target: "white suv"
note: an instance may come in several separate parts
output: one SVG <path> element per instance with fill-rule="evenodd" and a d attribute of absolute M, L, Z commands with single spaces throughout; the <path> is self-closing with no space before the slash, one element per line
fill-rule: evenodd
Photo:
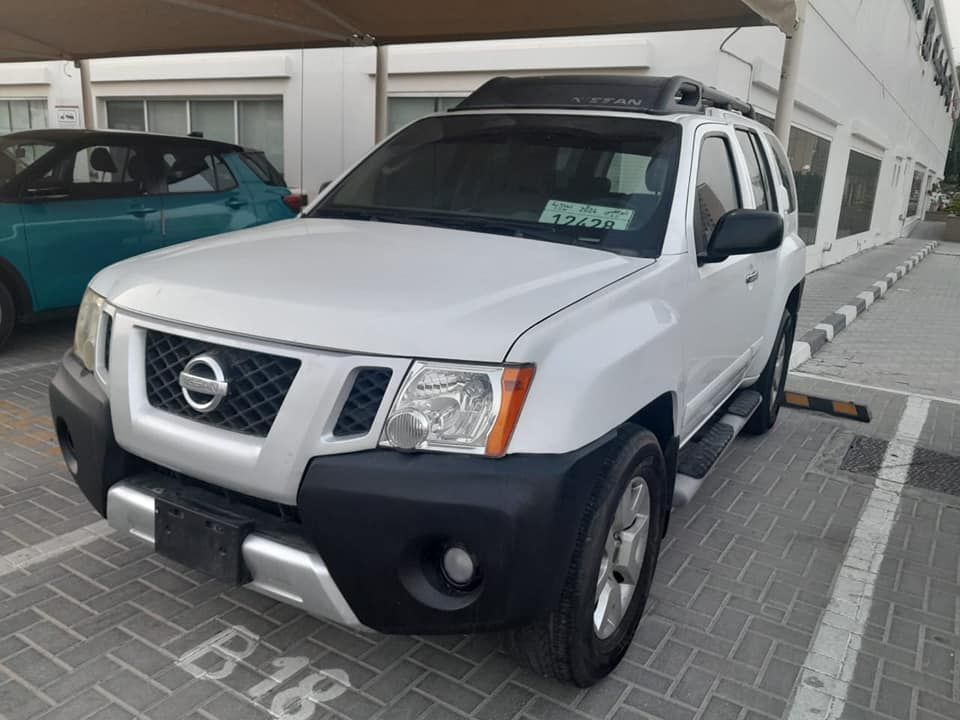
<path fill-rule="evenodd" d="M 741 429 L 761 434 L 776 422 L 803 283 L 805 248 L 799 239 L 792 177 L 781 146 L 744 103 L 686 78 L 575 77 L 493 79 L 451 112 L 419 120 L 391 137 L 332 185 L 297 219 L 182 245 L 113 265 L 93 279 L 79 315 L 75 344 L 50 388 L 53 416 L 67 465 L 88 498 L 116 529 L 139 537 L 170 558 L 350 627 L 396 633 L 457 633 L 503 629 L 514 653 L 538 671 L 584 686 L 606 675 L 622 657 L 641 618 L 672 506 L 689 501 L 717 459 Z"/>

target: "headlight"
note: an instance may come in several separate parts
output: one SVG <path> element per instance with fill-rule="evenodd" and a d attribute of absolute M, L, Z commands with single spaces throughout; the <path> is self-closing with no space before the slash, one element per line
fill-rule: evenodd
<path fill-rule="evenodd" d="M 93 371 L 95 367 L 96 351 L 100 319 L 105 299 L 87 288 L 82 299 L 78 314 L 74 339 L 73 351 L 81 361 L 87 370 Z"/>
<path fill-rule="evenodd" d="M 477 366 L 416 361 L 401 388 L 388 416 L 381 441 L 384 446 L 410 450 L 437 450 L 488 455 L 498 457 L 505 454 L 533 376 L 533 366 Z"/>

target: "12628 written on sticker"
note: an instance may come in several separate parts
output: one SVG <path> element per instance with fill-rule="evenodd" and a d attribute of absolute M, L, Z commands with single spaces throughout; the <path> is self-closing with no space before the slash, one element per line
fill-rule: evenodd
<path fill-rule="evenodd" d="M 549 224 L 571 226 L 605 230 L 627 230 L 634 215 L 634 210 L 628 209 L 555 200 L 548 200 L 539 218 L 539 222 Z"/>

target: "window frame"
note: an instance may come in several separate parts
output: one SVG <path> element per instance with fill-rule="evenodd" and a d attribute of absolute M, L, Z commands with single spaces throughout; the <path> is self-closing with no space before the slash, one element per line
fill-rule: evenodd
<path fill-rule="evenodd" d="M 758 164 L 768 207 L 764 208 L 756 207 L 754 209 L 778 212 L 779 203 L 773 183 L 772 173 L 769 166 L 765 148 L 761 145 L 758 132 L 753 128 L 743 125 L 734 125 L 734 134 L 749 169 L 749 157 L 747 157 L 747 151 L 739 141 L 739 137 L 741 133 L 745 135 Z M 751 192 L 754 197 L 754 206 L 758 204 L 753 188 L 753 183 L 751 179 L 749 183 Z"/>
<path fill-rule="evenodd" d="M 734 134 L 731 126 L 719 125 L 702 126 L 695 139 L 693 156 L 694 162 L 691 168 L 687 201 L 687 210 L 686 227 L 688 238 L 688 250 L 692 249 L 693 254 L 698 260 L 701 255 L 697 245 L 697 238 L 695 214 L 697 210 L 697 182 L 700 171 L 703 147 L 707 140 L 713 138 L 718 138 L 725 142 L 729 161 L 734 174 L 734 184 L 737 194 L 738 208 L 742 209 L 744 205 L 744 193 L 745 189 L 743 175 L 744 169 L 741 165 L 742 159 L 738 157 L 739 144 Z"/>
<path fill-rule="evenodd" d="M 139 189 L 133 193 L 112 193 L 100 195 L 78 196 L 74 190 L 74 185 L 95 185 L 108 187 L 125 183 L 75 183 L 72 179 L 75 168 L 76 155 L 89 148 L 100 147 L 127 147 L 132 152 L 138 152 L 141 157 L 145 157 L 148 151 L 148 146 L 137 138 L 111 138 L 109 142 L 91 138 L 54 148 L 41 159 L 28 175 L 23 176 L 17 189 L 17 196 L 20 202 L 38 203 L 43 202 L 91 201 L 138 198 L 147 194 L 145 181 L 141 178 Z M 70 181 L 66 184 L 67 190 L 63 195 L 32 196 L 27 193 L 28 188 L 40 177 L 56 166 L 67 161 L 72 161 L 70 165 Z"/>
<path fill-rule="evenodd" d="M 835 236 L 839 240 L 871 232 L 874 227 L 873 222 L 877 209 L 877 201 L 880 196 L 881 187 L 880 183 L 883 171 L 883 157 L 872 154 L 856 147 L 851 146 L 848 151 L 846 171 L 844 177 L 844 182 L 840 198 L 840 205 Z M 850 175 L 850 168 L 854 153 L 877 163 L 877 169 L 867 228 L 841 235 L 845 206 L 844 200 Z M 921 202 L 922 204 L 923 188 L 921 184 Z"/>
<path fill-rule="evenodd" d="M 157 185 L 158 191 L 149 193 L 153 195 L 184 197 L 194 195 L 202 195 L 207 196 L 228 193 L 239 189 L 240 183 L 232 169 L 224 158 L 224 154 L 212 146 L 199 144 L 195 146 L 191 143 L 183 142 L 173 142 L 169 143 L 158 143 L 149 149 L 154 155 L 154 159 L 163 167 L 166 161 L 163 156 L 173 148 L 193 150 L 201 153 L 205 156 L 212 156 L 215 162 L 219 160 L 233 181 L 233 185 L 225 190 L 220 188 L 219 177 L 214 167 L 211 168 L 216 186 L 214 190 L 195 190 L 180 192 L 169 192 L 169 184 L 166 177 L 160 177 Z"/>

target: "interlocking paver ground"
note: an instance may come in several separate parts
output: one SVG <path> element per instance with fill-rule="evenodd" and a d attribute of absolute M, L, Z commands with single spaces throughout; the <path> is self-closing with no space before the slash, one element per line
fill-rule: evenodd
<path fill-rule="evenodd" d="M 875 421 L 869 425 L 785 409 L 777 427 L 765 437 L 739 439 L 693 503 L 673 514 L 647 613 L 622 665 L 607 680 L 586 691 L 536 677 L 498 652 L 496 638 L 485 636 L 417 637 L 363 635 L 329 625 L 248 591 L 226 586 L 153 555 L 132 538 L 110 534 L 22 568 L 0 572 L 0 717 L 10 720 L 33 718 L 122 718 L 230 720 L 271 717 L 270 707 L 299 718 L 412 718 L 684 720 L 765 720 L 786 717 L 850 539 L 875 479 L 840 470 L 843 457 L 856 433 L 890 438 L 907 402 L 904 396 L 794 376 L 790 387 L 822 395 L 851 394 L 870 405 Z M 905 488 L 847 695 L 845 718 L 955 720 L 960 716 L 957 653 L 960 648 L 960 498 Z M 69 338 L 69 327 L 34 328 L 0 359 L 0 410 L 0 556 L 99 520 L 70 481 L 55 451 L 44 389 Z M 915 292 L 891 295 L 824 352 L 862 353 L 873 335 L 858 332 L 882 312 L 906 334 L 915 318 L 912 297 L 935 292 L 934 323 L 948 324 L 960 310 L 960 298 L 937 263 L 954 260 L 932 257 L 902 283 Z M 257 638 L 233 637 L 229 646 L 242 658 L 228 674 L 223 656 L 207 653 L 194 665 L 221 678 L 197 678 L 177 662 L 207 640 L 240 625 Z M 920 443 L 960 455 L 951 414 L 958 406 L 934 401 Z M 321 671 L 346 671 L 351 689 L 316 706 L 296 702 L 288 692 L 317 671 L 315 698 L 338 685 Z M 949 381 L 904 350 L 905 366 L 917 365 L 917 383 Z M 305 658 L 288 679 L 272 684 L 279 657 Z M 954 360 L 960 355 L 960 337 L 949 332 L 936 348 Z"/>

